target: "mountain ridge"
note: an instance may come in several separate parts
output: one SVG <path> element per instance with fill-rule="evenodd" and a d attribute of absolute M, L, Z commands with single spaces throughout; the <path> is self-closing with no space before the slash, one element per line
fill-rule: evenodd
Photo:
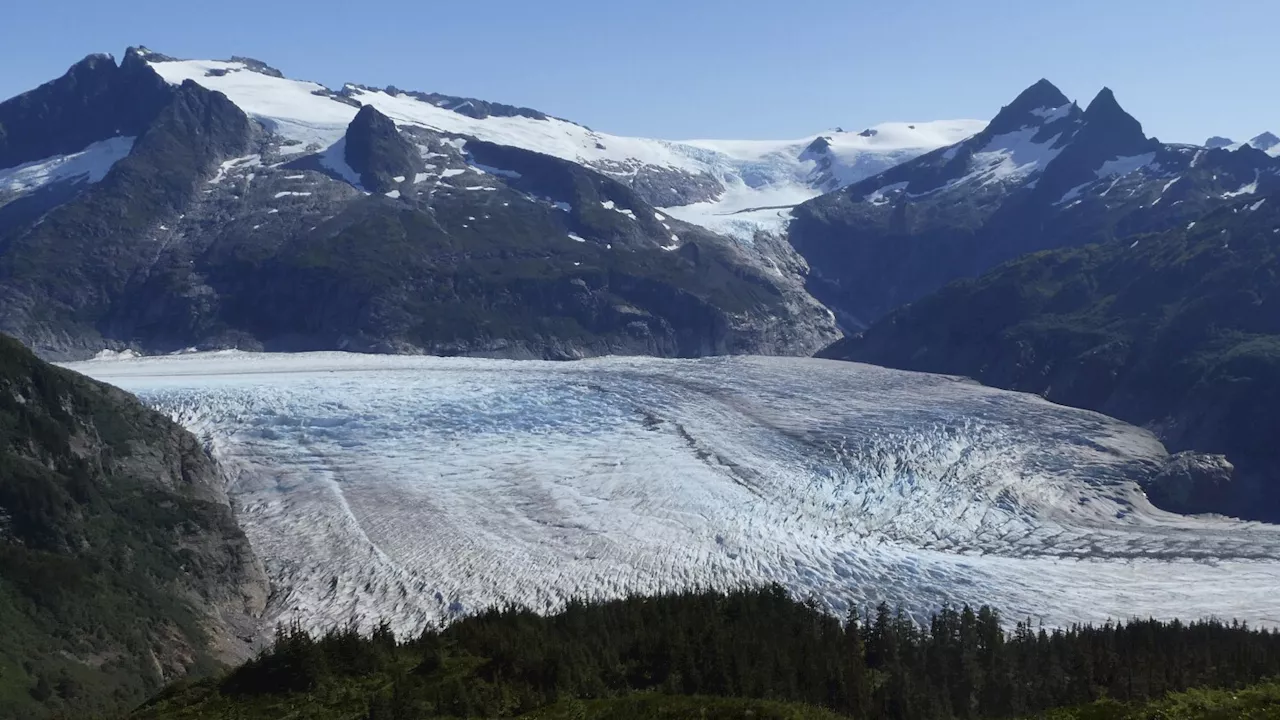
<path fill-rule="evenodd" d="M 813 269 L 807 284 L 812 294 L 835 311 L 846 331 L 862 329 L 898 306 L 910 302 L 959 278 L 975 276 L 1001 263 L 1026 253 L 1176 227 L 1242 195 L 1265 193 L 1280 186 L 1280 161 L 1252 147 L 1214 149 L 1163 143 L 1145 136 L 1138 120 L 1123 110 L 1111 89 L 1103 88 L 1083 111 L 1064 96 L 1044 79 L 1024 91 L 981 132 L 955 145 L 938 149 L 796 207 L 788 230 L 791 243 Z"/>
<path fill-rule="evenodd" d="M 79 358 L 102 349 L 173 350 L 190 346 L 307 349 L 320 348 L 564 358 L 623 352 L 684 355 L 730 352 L 791 352 L 815 349 L 836 336 L 828 314 L 800 288 L 793 255 L 782 245 L 743 246 L 660 213 L 625 183 L 576 162 L 559 166 L 571 176 L 567 183 L 550 166 L 566 162 L 546 153 L 524 158 L 525 174 L 473 162 L 467 145 L 483 139 L 397 122 L 379 109 L 362 110 L 324 95 L 321 88 L 288 80 L 258 61 L 189 64 L 136 48 L 121 63 L 165 78 L 166 108 L 102 174 L 41 184 L 38 165 L 29 184 L 0 185 L 0 325 L 48 355 Z M 298 109 L 323 108 L 334 125 L 310 123 L 296 116 Z M 566 123 L 518 116 L 489 118 L 498 123 Z M 399 102 L 422 112 L 422 101 L 384 97 L 394 115 Z M 22 109 L 24 102 L 7 101 L 0 110 Z M 278 118 L 262 114 L 284 102 Z"/>

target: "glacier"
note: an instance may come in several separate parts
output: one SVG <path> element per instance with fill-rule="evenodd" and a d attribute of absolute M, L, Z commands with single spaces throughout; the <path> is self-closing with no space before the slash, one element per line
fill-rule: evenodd
<path fill-rule="evenodd" d="M 67 366 L 135 393 L 197 433 L 225 469 L 238 517 L 272 577 L 273 591 L 264 628 L 294 622 L 316 630 L 355 621 L 366 629 L 385 619 L 400 634 L 508 601 L 551 612 L 568 599 L 776 582 L 833 610 L 885 600 L 921 618 L 946 601 L 993 604 L 1007 619 L 1056 625 L 1140 616 L 1233 618 L 1280 626 L 1280 527 L 1209 516 L 1186 517 L 1154 509 L 1138 486 L 1168 455 L 1154 435 L 1116 420 L 956 378 L 814 359 L 739 357 L 680 360 L 605 358 L 568 363 L 326 353 L 283 355 L 225 351 L 156 357 L 108 356 Z"/>

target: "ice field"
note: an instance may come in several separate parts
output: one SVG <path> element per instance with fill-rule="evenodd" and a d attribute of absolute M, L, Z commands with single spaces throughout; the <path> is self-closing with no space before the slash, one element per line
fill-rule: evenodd
<path fill-rule="evenodd" d="M 281 355 L 224 352 L 149 358 L 101 359 L 69 366 L 136 393 L 201 435 L 226 469 L 239 517 L 275 583 L 266 626 L 295 620 L 316 629 L 357 617 L 366 627 L 385 617 L 399 633 L 506 600 L 549 611 L 571 596 L 601 598 L 636 592 L 775 581 L 839 610 L 848 602 L 890 602 L 924 614 L 944 601 L 995 604 L 1007 618 L 1062 624 L 1130 616 L 1229 617 L 1280 626 L 1280 526 L 1168 514 L 1151 507 L 1135 481 L 1155 471 L 1166 452 L 1151 434 L 1112 419 L 962 380 L 824 360 L 744 357 L 682 360 L 619 358 L 557 363 L 324 353 Z"/>

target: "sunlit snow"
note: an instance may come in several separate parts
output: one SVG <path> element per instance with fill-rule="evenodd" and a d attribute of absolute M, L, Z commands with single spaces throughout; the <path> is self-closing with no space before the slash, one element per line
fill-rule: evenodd
<path fill-rule="evenodd" d="M 206 88 L 223 93 L 246 113 L 258 120 L 283 138 L 296 141 L 297 145 L 283 148 L 282 152 L 301 152 L 310 147 L 327 147 L 338 141 L 357 112 L 356 108 L 315 93 L 325 91 L 324 85 L 275 77 L 250 70 L 243 63 L 199 60 L 177 61 L 151 62 L 151 67 L 169 83 L 180 84 L 188 79 Z"/>
<path fill-rule="evenodd" d="M 335 174 L 349 184 L 358 189 L 363 190 L 359 175 L 350 166 L 346 160 L 346 140 L 345 136 L 337 140 L 320 154 L 320 161 L 321 165 Z"/>
<path fill-rule="evenodd" d="M 1017 180 L 1042 170 L 1061 152 L 1061 148 L 1054 148 L 1058 135 L 1043 142 L 1035 142 L 1034 138 L 1040 131 L 1040 127 L 1028 127 L 992 138 L 986 146 L 973 154 L 970 175 L 957 182 L 964 182 L 971 178 L 978 178 L 984 183 Z"/>
<path fill-rule="evenodd" d="M 373 106 L 399 123 L 521 148 L 589 165 L 616 176 L 635 175 L 640 167 L 662 168 L 715 178 L 726 190 L 712 201 L 665 209 L 664 213 L 695 224 L 748 239 L 758 230 L 779 230 L 785 223 L 785 210 L 829 190 L 855 182 L 934 149 L 956 143 L 980 131 L 986 123 L 970 120 L 883 123 L 861 132 L 834 131 L 790 141 L 705 140 L 673 141 L 612 135 L 554 118 L 539 119 L 523 116 L 474 118 L 407 95 L 350 86 L 345 89 L 356 102 Z M 166 81 L 177 84 L 189 79 L 205 87 L 222 92 L 248 114 L 293 144 L 281 149 L 286 153 L 328 148 L 324 163 L 358 188 L 358 178 L 343 169 L 340 152 L 334 152 L 358 109 L 331 97 L 322 85 L 257 73 L 243 63 L 195 60 L 150 62 Z M 823 158 L 811 157 L 805 150 L 820 136 L 829 144 Z M 505 172 L 476 165 L 475 169 L 499 175 Z"/>
<path fill-rule="evenodd" d="M 117 137 L 94 143 L 80 152 L 48 158 L 0 170 L 0 192 L 26 193 L 52 183 L 70 180 L 79 180 L 94 183 L 101 181 L 115 164 L 130 153 L 135 139 L 131 137 Z"/>
<path fill-rule="evenodd" d="M 696 161 L 705 173 L 719 180 L 726 190 L 713 201 L 663 208 L 663 212 L 687 222 L 747 240 L 757 232 L 780 232 L 789 221 L 791 208 L 823 193 L 862 180 L 934 149 L 957 143 L 981 131 L 986 124 L 980 121 L 960 120 L 913 123 L 884 123 L 860 132 L 832 132 L 791 141 L 695 140 L 667 144 L 672 148 Z M 822 170 L 818 159 L 805 151 L 819 137 L 825 138 L 830 166 Z"/>
<path fill-rule="evenodd" d="M 1031 113 L 1043 119 L 1043 123 L 1047 125 L 1068 116 L 1074 103 L 1069 102 L 1061 106 L 1054 108 L 1043 107 L 1031 110 Z"/>
<path fill-rule="evenodd" d="M 1223 193 L 1223 198 L 1229 198 L 1238 197 L 1243 195 L 1256 194 L 1258 190 L 1258 177 L 1256 172 L 1254 182 L 1244 185 L 1237 190 Z"/>
<path fill-rule="evenodd" d="M 1119 176 L 1123 176 L 1150 165 L 1155 157 L 1154 151 L 1144 154 L 1132 156 L 1123 156 L 1104 162 L 1096 172 L 1096 176 L 1100 179 Z"/>
<path fill-rule="evenodd" d="M 1280 528 L 1210 517 L 1188 518 L 1154 510 L 1130 478 L 1149 470 L 1165 453 L 1150 433 L 1098 415 L 960 380 L 822 360 L 736 357 L 685 361 L 631 358 L 552 363 L 318 353 L 288 356 L 223 353 L 83 362 L 74 368 L 132 391 L 200 434 L 228 471 L 239 516 L 275 583 L 267 622 L 298 620 L 308 627 L 387 618 L 399 632 L 510 599 L 549 611 L 571 596 L 602 598 L 626 593 L 776 581 L 839 610 L 847 601 L 900 603 L 917 613 L 944 601 L 993 602 L 1011 618 L 1033 617 L 1052 624 L 1139 615 L 1196 617 L 1212 614 L 1271 624 L 1280 622 Z"/>

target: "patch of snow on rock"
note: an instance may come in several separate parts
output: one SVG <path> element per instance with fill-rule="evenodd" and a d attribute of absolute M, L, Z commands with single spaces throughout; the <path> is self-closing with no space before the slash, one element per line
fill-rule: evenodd
<path fill-rule="evenodd" d="M 992 138 L 983 149 L 973 154 L 970 174 L 958 182 L 977 179 L 984 184 L 1017 180 L 1042 170 L 1061 152 L 1061 148 L 1053 148 L 1058 136 L 1037 144 L 1033 139 L 1039 131 L 1039 127 L 1029 127 Z"/>
<path fill-rule="evenodd" d="M 894 193 L 902 190 L 908 186 L 909 182 L 898 182 L 878 189 L 867 195 L 863 200 L 878 205 L 884 204 L 890 201 L 886 194 Z"/>
<path fill-rule="evenodd" d="M 350 167 L 345 158 L 346 150 L 346 139 L 344 135 L 322 153 L 320 157 L 320 162 L 322 166 L 339 176 L 343 181 L 360 190 L 364 190 L 359 175 Z"/>
<path fill-rule="evenodd" d="M 1222 197 L 1225 198 L 1231 198 L 1245 195 L 1256 194 L 1258 190 L 1258 179 L 1256 176 L 1253 182 L 1245 185 L 1235 191 L 1224 193 Z"/>
<path fill-rule="evenodd" d="M 1155 157 L 1155 153 L 1151 152 L 1139 155 L 1119 157 L 1105 162 L 1096 172 L 1096 176 L 1100 179 L 1127 175 L 1151 164 Z"/>
<path fill-rule="evenodd" d="M 136 139 L 131 137 L 116 137 L 91 144 L 80 152 L 48 158 L 0 170 L 0 191 L 23 193 L 32 191 L 49 184 L 66 181 L 77 181 L 95 183 L 101 181 L 115 164 L 129 154 Z"/>

